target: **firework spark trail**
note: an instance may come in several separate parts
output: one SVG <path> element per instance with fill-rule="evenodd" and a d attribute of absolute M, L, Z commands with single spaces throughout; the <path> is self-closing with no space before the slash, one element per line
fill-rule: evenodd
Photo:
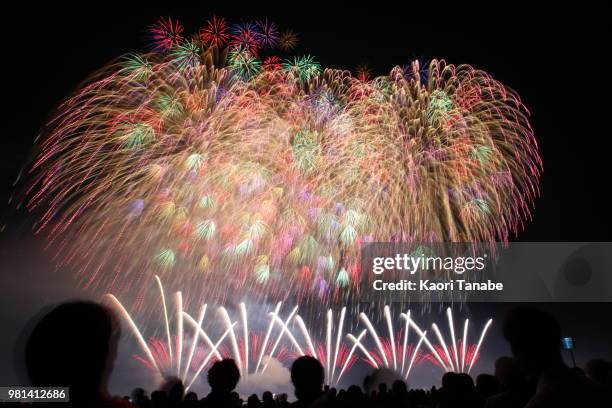
<path fill-rule="evenodd" d="M 450 354 L 446 343 L 436 323 L 432 323 L 432 328 L 436 335 L 444 351 L 446 357 L 446 361 L 448 364 L 449 371 L 456 371 L 456 369 L 454 365 Z"/>
<path fill-rule="evenodd" d="M 378 364 L 371 354 L 367 349 L 361 342 L 362 335 L 366 335 L 363 333 L 367 333 L 367 330 L 364 330 L 356 339 L 350 332 L 347 336 L 354 344 L 356 346 L 362 351 L 368 360 L 369 360 L 373 367 L 378 368 Z"/>
<path fill-rule="evenodd" d="M 387 304 L 384 308 L 384 315 L 387 325 L 389 337 L 389 340 L 391 344 L 393 361 L 393 368 L 397 371 L 397 361 L 396 348 L 393 328 L 391 315 L 389 307 Z"/>
<path fill-rule="evenodd" d="M 416 358 L 423 342 L 426 338 L 427 333 L 425 330 L 422 335 L 421 335 L 414 352 L 411 358 L 407 369 L 405 372 L 405 379 L 407 380 L 414 364 Z"/>
<path fill-rule="evenodd" d="M 373 338 L 377 347 L 378 347 L 379 353 L 384 362 L 387 367 L 389 367 L 389 363 L 387 359 L 386 354 L 383 347 L 379 336 L 366 314 L 362 312 L 360 315 L 361 320 L 363 321 Z"/>
<path fill-rule="evenodd" d="M 405 313 L 400 313 L 400 318 L 405 320 L 403 338 L 398 335 L 397 339 L 402 339 L 400 343 L 396 341 L 396 335 L 393 326 L 393 321 L 390 307 L 387 304 L 383 309 L 383 319 L 388 331 L 388 341 L 383 342 L 367 315 L 362 312 L 359 317 L 364 324 L 371 335 L 378 350 L 381 362 L 377 362 L 373 356 L 368 352 L 366 355 L 367 360 L 376 368 L 380 367 L 381 363 L 386 367 L 396 371 L 401 374 L 404 379 L 408 377 L 414 365 L 421 356 L 420 351 L 422 343 L 425 342 L 435 353 L 435 349 L 431 344 L 427 338 L 427 332 L 422 331 L 418 325 L 412 320 L 410 309 Z M 418 335 L 419 339 L 415 347 L 409 346 L 409 336 L 410 328 L 414 329 Z M 354 345 L 359 347 L 363 352 L 365 349 L 361 342 L 351 336 Z M 401 359 L 398 363 L 398 347 Z"/>
<path fill-rule="evenodd" d="M 215 344 L 210 338 L 208 334 L 198 323 L 192 316 L 185 312 L 182 313 L 187 322 L 191 324 L 199 335 L 198 337 L 203 337 L 207 345 L 215 355 L 218 360 L 223 358 Z"/>
<path fill-rule="evenodd" d="M 331 351 L 332 336 L 333 326 L 333 318 L 332 320 L 333 314 L 331 308 L 327 313 L 327 317 L 326 342 L 325 340 L 326 348 L 326 354 L 325 358 L 326 366 L 326 373 L 330 373 L 331 361 L 331 357 L 330 359 Z"/>
<path fill-rule="evenodd" d="M 297 346 L 298 352 L 303 356 L 303 352 L 291 334 L 287 324 L 292 320 L 298 309 L 298 306 L 295 306 L 285 321 L 284 321 L 274 312 L 271 313 L 271 317 L 276 321 L 278 321 L 281 327 L 281 330 L 273 346 L 269 355 L 269 359 L 266 363 L 262 369 L 262 373 L 266 370 L 270 361 L 274 356 L 274 354 L 285 332 L 292 340 Z"/>
<path fill-rule="evenodd" d="M 409 313 L 402 313 L 400 316 L 406 320 L 408 325 L 414 328 L 417 333 L 423 340 L 431 352 L 432 354 L 445 370 L 448 371 L 447 367 L 440 355 L 437 351 L 433 346 L 426 336 L 426 331 L 421 330 L 421 329 L 411 318 Z"/>
<path fill-rule="evenodd" d="M 448 322 L 450 329 L 452 342 L 453 350 L 455 361 L 455 366 L 457 370 L 460 370 L 459 360 L 458 356 L 457 347 L 456 336 L 455 338 L 454 322 L 451 309 L 450 306 L 447 310 L 447 316 Z"/>
<path fill-rule="evenodd" d="M 182 293 L 179 291 L 175 293 L 176 316 L 177 322 L 177 333 L 178 337 L 177 352 L 176 362 L 177 361 L 176 367 L 177 377 L 181 378 L 180 377 L 181 373 L 181 365 L 183 350 L 183 304 Z"/>
<path fill-rule="evenodd" d="M 267 331 L 265 336 L 260 354 L 256 365 L 255 372 L 256 373 L 258 372 L 265 350 L 267 349 L 267 345 L 274 326 L 275 321 L 274 319 L 270 319 L 270 320 Z M 279 312 L 282 304 L 282 302 L 278 302 L 273 313 L 274 315 L 278 315 Z"/>
<path fill-rule="evenodd" d="M 229 332 L 230 341 L 237 364 L 242 376 L 246 376 L 248 373 L 244 371 L 244 367 L 242 361 L 242 357 L 238 346 L 237 339 L 233 328 L 237 322 L 232 322 L 227 311 L 224 307 L 219 307 L 218 311 L 222 318 L 222 320 L 226 327 Z"/>
<path fill-rule="evenodd" d="M 401 371 L 404 372 L 406 356 L 408 342 L 409 336 L 409 330 L 410 326 L 409 322 L 410 320 L 411 312 L 409 309 L 406 314 L 404 332 L 403 348 L 402 353 L 402 360 Z M 418 350 L 419 346 L 418 348 L 417 346 L 417 352 Z M 416 351 L 415 354 L 416 356 Z"/>
<path fill-rule="evenodd" d="M 481 347 L 486 334 L 489 328 L 493 321 L 493 319 L 489 319 L 482 331 L 478 342 L 476 348 L 468 365 L 467 369 L 467 373 L 469 373 L 473 365 L 475 360 L 477 357 Z"/>
<path fill-rule="evenodd" d="M 167 308 L 164 291 L 160 278 L 156 274 L 155 278 L 160 294 L 161 299 L 164 318 L 165 327 L 166 331 L 167 342 L 170 358 L 170 365 L 173 365 L 173 357 L 172 344 L 170 332 L 169 321 L 167 310 Z"/>
<path fill-rule="evenodd" d="M 194 329 L 194 333 L 187 361 L 185 365 L 183 374 L 182 378 L 186 378 L 196 349 L 199 338 L 200 337 L 198 328 L 201 328 L 207 308 L 207 304 L 203 304 L 201 308 L 198 316 L 198 320 L 196 323 L 198 327 Z"/>
<path fill-rule="evenodd" d="M 155 281 L 159 290 L 162 307 L 162 314 L 168 343 L 164 347 L 158 339 L 153 338 L 150 343 L 154 346 L 155 353 L 146 341 L 130 315 L 125 308 L 113 294 L 107 294 L 105 298 L 110 299 L 111 306 L 118 311 L 120 316 L 125 320 L 147 358 L 148 362 L 135 355 L 135 358 L 154 370 L 162 378 L 166 378 L 171 371 L 180 379 L 186 380 L 190 373 L 195 352 L 199 338 L 203 337 L 212 354 L 217 358 L 221 358 L 221 354 L 202 326 L 207 307 L 206 303 L 201 306 L 198 321 L 183 310 L 183 294 L 179 291 L 174 294 L 173 301 L 175 312 L 175 336 L 171 334 L 168 310 L 163 286 L 159 277 L 155 275 Z M 195 328 L 191 346 L 184 366 L 183 367 L 184 323 L 184 319 Z M 173 348 L 173 339 L 176 343 Z"/>
<path fill-rule="evenodd" d="M 242 322 L 243 329 L 244 347 L 245 351 L 244 352 L 245 357 L 244 360 L 244 372 L 248 374 L 249 372 L 249 336 L 248 321 L 246 307 L 245 303 L 241 302 L 239 305 Z"/>
<path fill-rule="evenodd" d="M 301 316 L 297 315 L 295 318 L 296 323 L 300 329 L 305 339 L 310 350 L 311 355 L 313 356 L 317 356 L 317 353 L 314 346 L 312 339 L 308 330 Z"/>
<path fill-rule="evenodd" d="M 452 349 L 455 354 L 454 362 L 445 339 L 435 322 L 432 324 L 432 328 L 435 333 L 445 358 L 441 357 L 440 352 L 425 339 L 426 343 L 432 354 L 445 371 L 452 371 L 469 373 L 474 363 L 478 357 L 479 352 L 485 337 L 494 319 L 489 319 L 481 331 L 478 342 L 475 346 L 468 347 L 468 339 L 469 319 L 465 319 L 463 327 L 463 334 L 461 344 L 457 344 L 455 337 L 455 324 L 450 306 L 446 311 L 448 322 L 449 332 L 451 333 Z M 460 356 L 458 350 L 461 349 Z"/>
<path fill-rule="evenodd" d="M 338 384 L 347 370 L 352 365 L 354 353 L 358 348 L 373 367 L 379 368 L 381 364 L 399 372 L 404 378 L 408 378 L 415 364 L 421 358 L 419 353 L 424 342 L 429 349 L 432 357 L 446 371 L 469 372 L 477 359 L 487 333 L 492 323 L 492 319 L 488 320 L 481 333 L 477 344 L 467 349 L 469 320 L 465 319 L 461 345 L 456 342 L 452 311 L 449 307 L 446 312 L 453 345 L 453 355 L 456 349 L 457 356 L 453 359 L 450 349 L 436 323 L 431 324 L 441 346 L 435 348 L 428 339 L 427 334 L 412 319 L 410 310 L 399 315 L 405 320 L 405 329 L 400 347 L 401 361 L 397 361 L 398 349 L 392 347 L 396 342 L 390 306 L 385 306 L 382 315 L 390 337 L 383 343 L 369 317 L 362 312 L 359 317 L 366 327 L 357 337 L 349 333 L 345 336 L 353 345 L 346 349 L 342 344 L 346 307 L 342 308 L 339 314 L 337 329 L 334 334 L 334 319 L 332 309 L 328 309 L 324 345 L 317 348 L 301 316 L 297 314 L 298 306 L 294 307 L 284 321 L 279 315 L 282 303 L 277 303 L 274 311 L 269 313 L 270 321 L 261 349 L 259 340 L 254 337 L 252 354 L 246 304 L 241 302 L 238 307 L 243 336 L 241 350 L 234 327 L 239 323 L 232 321 L 226 308 L 222 306 L 217 309 L 225 332 L 215 344 L 202 326 L 207 308 L 206 304 L 201 305 L 197 321 L 188 313 L 183 310 L 183 300 L 181 292 L 175 292 L 174 299 L 177 332 L 175 348 L 165 347 L 158 339 L 153 339 L 149 345 L 127 311 L 114 295 L 106 295 L 112 305 L 125 320 L 148 360 L 138 359 L 164 378 L 164 369 L 173 370 L 191 386 L 213 357 L 222 359 L 219 347 L 228 336 L 232 351 L 242 374 L 247 381 L 251 375 L 265 372 L 270 361 L 274 356 L 283 337 L 287 337 L 299 355 L 305 354 L 289 327 L 290 322 L 295 321 L 305 340 L 310 353 L 325 364 L 326 377 L 329 384 Z M 187 381 L 192 368 L 193 356 L 201 336 L 209 349 L 207 356 L 195 371 L 191 381 Z M 194 333 L 185 365 L 183 365 L 184 320 L 193 327 Z M 376 359 L 363 343 L 364 337 L 370 332 L 381 359 Z M 278 323 L 279 332 L 263 368 L 259 369 L 266 353 L 271 335 Z M 410 329 L 416 331 L 418 342 L 414 348 L 408 347 Z M 161 304 L 165 305 L 163 298 L 164 291 L 160 278 L 155 278 L 160 291 Z M 257 360 L 254 373 L 249 373 L 251 353 Z M 165 325 L 168 311 L 165 307 L 163 313 Z"/>
<path fill-rule="evenodd" d="M 338 354 L 340 347 L 340 343 L 342 338 L 344 322 L 346 311 L 346 307 L 342 307 L 339 321 L 339 325 L 336 337 L 335 351 L 333 363 L 331 373 L 330 380 L 333 381 L 335 371 L 338 359 Z M 330 318 L 331 321 L 331 315 Z"/>
<path fill-rule="evenodd" d="M 338 376 L 336 382 L 339 383 L 356 349 L 361 343 L 361 339 L 367 334 L 367 330 L 363 330 L 356 339 L 351 333 L 346 336 L 353 341 L 353 344 Z"/>
<path fill-rule="evenodd" d="M 115 309 L 119 311 L 121 315 L 127 323 L 142 349 L 148 358 L 152 366 L 159 372 L 159 368 L 151 351 L 149 347 L 143 337 L 140 331 L 131 317 L 127 311 L 115 296 L 111 294 L 107 294 L 106 297 L 110 300 L 111 304 Z"/>
<path fill-rule="evenodd" d="M 242 338 L 239 338 L 236 331 L 230 330 L 228 333 L 231 345 L 232 353 L 239 367 L 242 376 L 245 381 L 249 381 L 251 376 L 263 373 L 267 368 L 269 363 L 276 353 L 280 343 L 284 336 L 288 338 L 294 346 L 299 354 L 304 354 L 287 325 L 291 320 L 297 310 L 297 306 L 290 315 L 286 322 L 283 322 L 278 315 L 283 302 L 278 302 L 273 313 L 269 313 L 269 320 L 267 332 L 262 343 L 260 343 L 259 338 L 255 334 L 250 332 L 248 319 L 249 313 L 245 303 L 241 302 L 238 306 L 239 322 L 242 329 Z M 277 324 L 280 326 L 280 332 L 262 369 L 260 371 L 261 364 L 268 350 L 269 340 L 272 333 Z M 223 325 L 228 328 L 232 322 L 226 307 L 219 307 L 219 313 L 221 316 Z M 255 365 L 255 370 L 251 372 L 251 358 L 257 361 Z M 284 348 L 278 353 L 281 360 L 286 350 Z"/>
<path fill-rule="evenodd" d="M 271 349 L 275 351 L 275 347 L 278 345 L 279 339 L 282 339 L 283 334 L 287 335 L 287 336 L 296 349 L 299 355 L 305 355 L 301 347 L 292 333 L 289 328 L 287 322 L 283 322 L 283 321 L 280 317 L 276 315 L 272 315 L 272 318 L 282 327 L 281 332 L 273 349 Z M 271 351 L 271 356 L 273 354 Z M 264 369 L 265 371 L 265 366 Z"/>
<path fill-rule="evenodd" d="M 465 367 L 466 347 L 467 342 L 469 319 L 466 318 L 464 323 L 463 334 L 462 342 L 461 363 L 461 371 L 465 371 Z"/>
<path fill-rule="evenodd" d="M 324 367 L 325 377 L 328 384 L 338 384 L 341 374 L 336 375 L 336 371 L 341 365 L 344 369 L 352 363 L 353 350 L 347 353 L 342 343 L 344 337 L 344 326 L 346 314 L 346 307 L 342 307 L 338 319 L 337 329 L 334 335 L 334 318 L 332 309 L 328 309 L 326 316 L 325 337 L 323 341 L 323 347 L 318 350 L 314 343 L 310 332 L 300 315 L 296 315 L 294 320 L 304 339 L 311 355 L 321 361 Z"/>
<path fill-rule="evenodd" d="M 211 350 L 200 366 L 195 372 L 192 379 L 184 390 L 189 390 L 202 371 L 206 366 L 209 362 L 212 357 L 215 353 L 218 353 L 217 350 L 219 346 L 232 331 L 236 323 L 233 323 L 223 334 L 217 342 L 213 346 Z M 203 330 L 200 327 L 199 330 Z"/>

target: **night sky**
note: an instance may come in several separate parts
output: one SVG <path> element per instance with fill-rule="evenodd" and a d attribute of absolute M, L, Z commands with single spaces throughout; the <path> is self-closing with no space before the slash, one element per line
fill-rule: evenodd
<path fill-rule="evenodd" d="M 531 120 L 544 162 L 541 193 L 532 212 L 533 219 L 515 239 L 521 241 L 611 241 L 610 190 L 609 72 L 604 60 L 609 52 L 610 25 L 600 10 L 549 10 L 540 15 L 530 9 L 469 12 L 441 11 L 442 5 L 401 9 L 381 4 L 361 8 L 356 4 L 338 8 L 306 2 L 292 6 L 245 9 L 234 3 L 219 7 L 208 3 L 190 8 L 155 8 L 148 5 L 135 9 L 109 5 L 43 8 L 39 6 L 9 10 L 4 17 L 3 99 L 5 103 L 0 150 L 0 224 L 7 226 L 0 236 L 0 322 L 7 330 L 0 330 L 0 386 L 14 382 L 12 349 L 17 333 L 29 317 L 48 302 L 76 296 L 90 296 L 72 288 L 71 275 L 66 271 L 60 271 L 52 281 L 47 278 L 52 267 L 47 254 L 40 250 L 41 244 L 30 232 L 28 218 L 8 202 L 18 172 L 30 156 L 33 140 L 55 106 L 98 68 L 127 52 L 147 49 L 146 28 L 162 15 L 180 19 L 188 32 L 196 31 L 213 13 L 234 21 L 268 18 L 276 22 L 281 29 L 289 28 L 300 34 L 300 44 L 292 55 L 311 54 L 325 67 L 353 69 L 360 64 L 367 63 L 377 76 L 417 58 L 427 61 L 435 57 L 456 64 L 467 63 L 486 71 L 519 94 L 532 115 Z M 584 350 L 612 359 L 611 304 L 549 304 L 544 306 L 561 320 L 565 330 L 577 338 L 579 362 L 589 357 Z M 482 370 L 492 370 L 492 362 L 497 355 L 508 353 L 497 324 L 491 336 L 489 354 L 484 357 Z M 470 305 L 467 310 L 483 319 L 488 315 L 500 320 L 511 305 Z"/>

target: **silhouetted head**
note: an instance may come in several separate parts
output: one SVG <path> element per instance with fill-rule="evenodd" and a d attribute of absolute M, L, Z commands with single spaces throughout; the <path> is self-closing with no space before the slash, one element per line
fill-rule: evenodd
<path fill-rule="evenodd" d="M 446 372 L 442 377 L 442 387 L 445 392 L 449 392 L 449 391 L 453 392 L 457 390 L 458 388 L 459 381 L 458 376 L 456 373 L 452 372 Z"/>
<path fill-rule="evenodd" d="M 269 391 L 265 391 L 262 395 L 262 399 L 264 402 L 268 402 L 273 401 L 273 396 L 272 392 Z"/>
<path fill-rule="evenodd" d="M 599 383 L 604 384 L 609 377 L 612 372 L 612 363 L 603 359 L 593 359 L 588 361 L 586 365 L 586 373 L 589 378 Z"/>
<path fill-rule="evenodd" d="M 144 389 L 140 388 L 136 388 L 132 391 L 131 396 L 131 398 L 133 402 L 136 406 L 144 406 L 147 402 L 147 397 L 145 392 Z"/>
<path fill-rule="evenodd" d="M 387 393 L 387 384 L 385 383 L 379 383 L 378 386 L 378 393 L 383 395 Z"/>
<path fill-rule="evenodd" d="M 519 364 L 528 374 L 537 376 L 548 367 L 558 364 L 562 361 L 560 351 L 561 329 L 556 320 L 549 314 L 538 309 L 527 307 L 513 309 L 507 316 L 504 323 L 504 336 L 510 344 L 513 353 Z"/>
<path fill-rule="evenodd" d="M 167 395 L 169 400 L 176 402 L 178 401 L 182 401 L 184 394 L 185 389 L 183 384 L 181 380 L 177 377 L 173 377 L 166 380 L 166 382 L 162 385 L 161 390 L 165 391 Z"/>
<path fill-rule="evenodd" d="M 309 356 L 302 356 L 295 360 L 291 369 L 291 379 L 295 389 L 295 394 L 298 399 L 308 399 L 321 393 L 324 380 L 324 370 L 322 365 L 316 358 Z"/>
<path fill-rule="evenodd" d="M 252 407 L 259 406 L 260 402 L 258 397 L 256 394 L 252 394 L 248 397 L 247 402 L 247 406 Z"/>
<path fill-rule="evenodd" d="M 393 394 L 398 395 L 403 395 L 407 393 L 407 386 L 405 382 L 401 380 L 397 380 L 393 382 L 392 386 L 392 390 Z"/>
<path fill-rule="evenodd" d="M 480 395 L 486 398 L 498 394 L 500 390 L 500 386 L 499 381 L 496 377 L 490 374 L 483 374 L 478 375 L 476 382 L 476 389 Z"/>
<path fill-rule="evenodd" d="M 198 397 L 196 393 L 194 392 L 188 392 L 185 396 L 183 401 L 186 403 L 191 404 L 197 404 L 198 400 Z"/>
<path fill-rule="evenodd" d="M 586 375 L 584 370 L 582 368 L 578 367 L 572 367 L 571 370 L 575 375 L 584 376 Z"/>
<path fill-rule="evenodd" d="M 472 378 L 469 374 L 465 373 L 458 373 L 457 376 L 457 381 L 461 390 L 464 392 L 467 391 L 473 391 L 475 388 L 474 382 Z"/>
<path fill-rule="evenodd" d="M 151 401 L 155 402 L 157 406 L 158 405 L 165 404 L 166 399 L 167 401 L 167 396 L 166 392 L 160 390 L 156 390 L 151 393 Z"/>
<path fill-rule="evenodd" d="M 95 399 L 106 393 L 106 383 L 116 356 L 117 343 L 119 336 L 119 326 L 115 315 L 107 308 L 99 304 L 91 302 L 74 302 L 60 305 L 44 316 L 35 326 L 26 342 L 25 349 L 25 362 L 27 373 L 33 386 L 70 386 L 70 400 Z"/>
<path fill-rule="evenodd" d="M 353 398 L 359 398 L 363 395 L 362 391 L 360 387 L 356 385 L 352 385 L 348 387 L 347 391 L 347 395 L 348 395 Z"/>
<path fill-rule="evenodd" d="M 208 382 L 211 388 L 212 392 L 219 393 L 229 393 L 234 390 L 240 379 L 240 372 L 234 360 L 232 359 L 224 359 L 213 364 L 208 373 Z"/>
<path fill-rule="evenodd" d="M 502 388 L 510 388 L 516 385 L 524 383 L 524 377 L 520 370 L 517 362 L 514 358 L 505 356 L 497 359 L 495 363 L 495 374 Z"/>

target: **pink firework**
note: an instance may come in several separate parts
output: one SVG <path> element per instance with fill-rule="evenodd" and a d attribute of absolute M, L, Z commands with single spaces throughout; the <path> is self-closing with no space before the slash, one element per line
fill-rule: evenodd
<path fill-rule="evenodd" d="M 383 312 L 383 322 L 385 323 L 387 335 L 381 336 L 365 313 L 360 313 L 360 318 L 366 329 L 362 331 L 358 337 L 348 335 L 353 342 L 355 347 L 359 347 L 365 358 L 366 363 L 375 368 L 384 367 L 397 372 L 407 380 L 413 367 L 424 361 L 421 347 L 424 342 L 427 347 L 431 346 L 426 337 L 426 333 L 412 320 L 410 310 L 405 314 L 399 314 L 405 327 L 396 334 L 393 327 L 393 320 L 389 306 L 385 306 Z M 370 350 L 365 347 L 362 341 L 366 333 L 370 334 L 375 347 Z"/>
<path fill-rule="evenodd" d="M 417 366 L 425 361 L 429 361 L 427 357 L 429 353 L 425 353 L 419 349 L 418 350 L 414 344 L 409 344 L 404 348 L 399 339 L 401 339 L 403 335 L 402 331 L 397 333 L 397 340 L 395 343 L 396 352 L 398 356 L 414 356 L 413 366 Z M 361 358 L 365 363 L 375 368 L 385 366 L 385 362 L 378 353 L 371 352 L 371 354 L 376 363 L 375 364 L 367 358 Z M 393 348 L 388 339 L 381 339 L 381 342 L 385 356 L 388 361 L 393 361 Z"/>
<path fill-rule="evenodd" d="M 478 342 L 474 345 L 468 345 L 469 319 L 465 319 L 463 327 L 463 333 L 461 338 L 457 339 L 454 320 L 451 307 L 447 309 L 448 328 L 450 333 L 450 340 L 446 341 L 436 323 L 432 324 L 432 329 L 436 336 L 439 344 L 430 348 L 430 356 L 436 364 L 441 367 L 446 371 L 469 373 L 477 359 L 484 339 L 493 321 L 489 319 L 481 331 Z"/>
<path fill-rule="evenodd" d="M 429 352 L 423 355 L 423 360 L 431 363 L 443 369 L 453 364 L 452 358 L 450 358 L 446 355 L 443 347 L 438 345 L 434 346 L 434 347 L 439 356 L 441 357 L 445 365 L 442 365 L 439 360 L 435 357 L 434 353 Z M 465 357 L 466 361 L 473 361 L 473 364 L 477 362 L 480 356 L 480 352 L 477 353 L 477 344 L 466 344 L 465 353 Z M 463 349 L 463 344 L 460 339 L 457 343 L 457 349 Z"/>

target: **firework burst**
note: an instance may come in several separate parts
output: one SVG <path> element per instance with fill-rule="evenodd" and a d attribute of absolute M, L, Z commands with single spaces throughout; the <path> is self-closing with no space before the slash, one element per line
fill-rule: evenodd
<path fill-rule="evenodd" d="M 230 39 L 230 35 L 228 26 L 227 22 L 224 18 L 220 18 L 214 15 L 210 20 L 207 21 L 205 27 L 201 29 L 200 36 L 204 44 L 208 46 L 221 47 L 226 46 Z"/>
<path fill-rule="evenodd" d="M 280 48 L 286 51 L 292 50 L 297 46 L 298 42 L 298 35 L 294 32 L 290 30 L 280 33 L 279 44 Z"/>
<path fill-rule="evenodd" d="M 275 23 L 271 22 L 266 19 L 256 23 L 259 29 L 259 33 L 260 40 L 262 47 L 272 48 L 278 45 L 280 37 L 280 35 Z"/>
<path fill-rule="evenodd" d="M 231 47 L 237 51 L 246 51 L 256 56 L 259 50 L 263 45 L 263 40 L 266 40 L 268 45 L 273 39 L 260 32 L 260 25 L 250 22 L 245 22 L 233 25 L 231 32 L 232 34 L 229 43 Z"/>
<path fill-rule="evenodd" d="M 227 30 L 225 20 L 212 17 L 196 39 L 184 40 L 181 23 L 163 18 L 151 30 L 159 52 L 130 55 L 103 69 L 59 107 L 39 143 L 39 150 L 30 167 L 24 206 L 40 215 L 34 230 L 46 233 L 57 254 L 57 264 L 75 266 L 84 287 L 99 286 L 114 293 L 142 293 L 143 282 L 155 274 L 167 275 L 178 287 L 187 287 L 207 300 L 225 304 L 229 294 L 249 292 L 256 298 L 276 300 L 314 298 L 345 303 L 363 279 L 359 263 L 362 242 L 505 242 L 522 228 L 537 195 L 541 164 L 527 111 L 516 94 L 486 73 L 466 65 L 457 66 L 433 59 L 426 70 L 416 61 L 407 68 L 396 67 L 383 77 L 355 79 L 348 71 L 324 69 L 311 56 L 261 60 L 257 56 L 262 46 L 271 47 L 276 32 L 271 22 L 238 24 Z M 279 47 L 290 48 L 289 33 L 280 34 Z"/>
<path fill-rule="evenodd" d="M 160 18 L 149 30 L 155 48 L 162 51 L 169 51 L 175 46 L 181 43 L 184 39 L 183 35 L 184 29 L 181 23 L 169 17 L 167 18 Z"/>

